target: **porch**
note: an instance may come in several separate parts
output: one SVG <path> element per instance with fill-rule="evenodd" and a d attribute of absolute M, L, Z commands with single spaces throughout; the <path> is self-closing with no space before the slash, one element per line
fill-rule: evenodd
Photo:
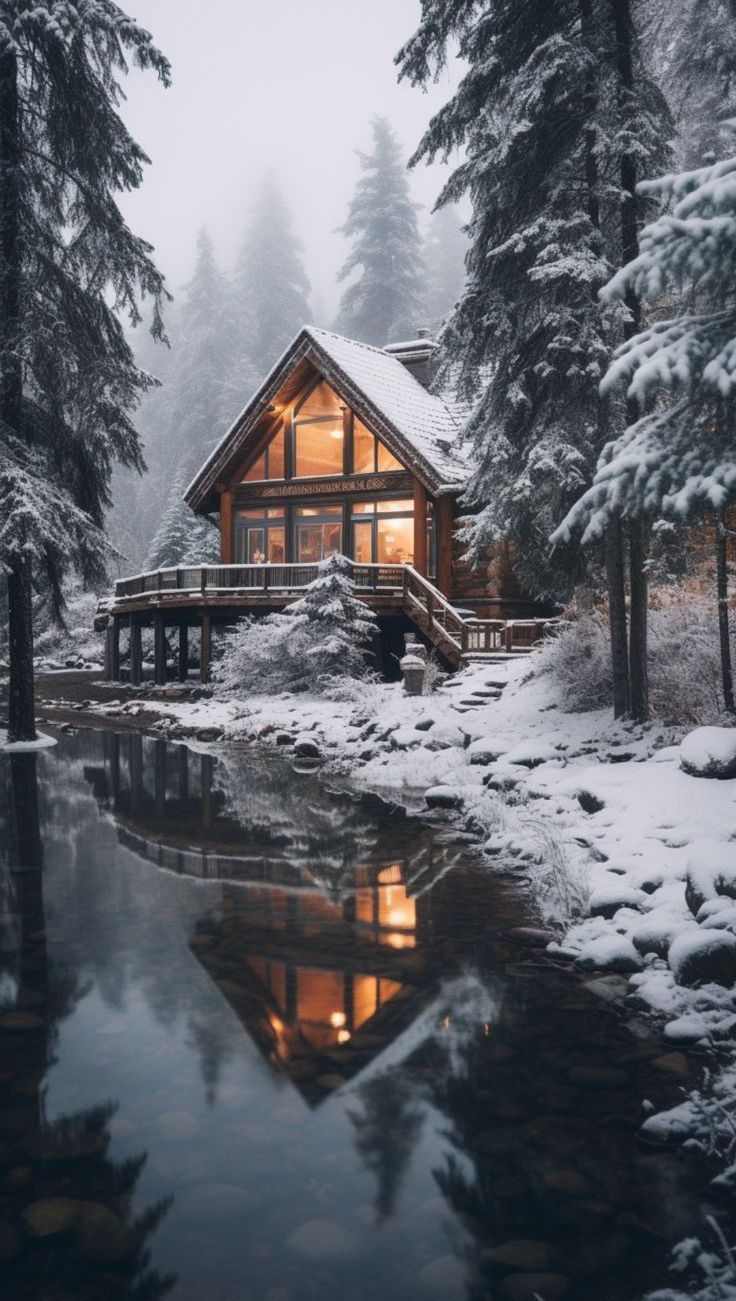
<path fill-rule="evenodd" d="M 206 565 L 159 569 L 116 581 L 113 596 L 101 604 L 97 625 L 106 631 L 105 673 L 109 681 L 121 679 L 121 634 L 129 631 L 129 679 L 137 686 L 143 679 L 142 628 L 152 626 L 154 641 L 154 682 L 164 684 L 167 680 L 167 633 L 178 631 L 177 679 L 186 682 L 190 672 L 189 629 L 199 630 L 199 675 L 202 682 L 209 681 L 213 625 L 233 624 L 241 615 L 279 610 L 294 601 L 318 573 L 317 564 Z M 424 635 L 451 666 L 458 668 L 468 658 L 526 654 L 546 632 L 550 619 L 483 619 L 450 603 L 442 593 L 410 564 L 366 564 L 350 561 L 356 592 L 382 621 L 403 617 Z"/>

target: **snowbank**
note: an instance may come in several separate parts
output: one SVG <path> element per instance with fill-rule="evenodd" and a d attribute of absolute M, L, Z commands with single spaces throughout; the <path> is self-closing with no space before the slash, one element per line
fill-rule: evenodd
<path fill-rule="evenodd" d="M 53 747 L 58 743 L 56 739 L 42 733 L 38 733 L 34 741 L 7 742 L 7 730 L 0 729 L 0 754 L 15 754 L 30 753 Z"/>

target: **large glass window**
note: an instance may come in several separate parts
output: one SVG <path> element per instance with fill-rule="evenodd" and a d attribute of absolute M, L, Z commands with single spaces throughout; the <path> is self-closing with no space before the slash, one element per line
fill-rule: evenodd
<path fill-rule="evenodd" d="M 285 479 L 285 434 L 283 424 L 264 451 L 249 468 L 242 481 L 247 482 Z"/>
<path fill-rule="evenodd" d="M 300 563 L 316 563 L 334 553 L 342 550 L 342 507 L 321 507 L 298 508 L 296 512 L 295 531 L 295 544 L 296 560 Z"/>
<path fill-rule="evenodd" d="M 310 393 L 296 409 L 294 421 L 294 474 L 299 478 L 342 474 L 344 469 L 344 437 L 343 406 L 338 397 L 326 382 L 322 381 Z"/>
<path fill-rule="evenodd" d="M 354 503 L 352 510 L 353 551 L 354 559 L 359 563 L 400 564 L 412 564 L 414 557 L 414 530 L 413 503 L 410 498 L 390 501 L 366 502 Z"/>
<path fill-rule="evenodd" d="M 394 471 L 404 469 L 403 465 L 389 450 L 363 423 L 359 418 L 355 415 L 353 429 L 353 473 L 373 473 L 377 471 Z"/>
<path fill-rule="evenodd" d="M 283 564 L 285 560 L 285 522 L 282 509 L 279 508 L 240 510 L 235 517 L 235 563 L 244 564 L 259 564 L 264 563 Z"/>

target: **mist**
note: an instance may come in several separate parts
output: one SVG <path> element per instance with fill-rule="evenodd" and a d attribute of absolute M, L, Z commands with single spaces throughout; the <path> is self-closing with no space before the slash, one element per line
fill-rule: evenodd
<path fill-rule="evenodd" d="M 220 266 L 230 268 L 263 177 L 270 170 L 281 189 L 305 249 L 305 263 L 312 285 L 312 307 L 319 324 L 330 324 L 340 294 L 334 279 L 347 247 L 336 229 L 343 221 L 361 166 L 354 150 L 370 148 L 370 118 L 377 114 L 388 117 L 409 159 L 431 115 L 446 101 L 458 78 L 458 62 L 452 63 L 426 94 L 398 81 L 393 56 L 418 25 L 420 10 L 418 0 L 305 0 L 213 0 L 205 7 L 193 0 L 140 0 L 134 13 L 172 63 L 173 83 L 169 90 L 134 69 L 126 80 L 123 117 L 152 160 L 139 191 L 123 197 L 123 210 L 134 231 L 150 241 L 175 296 L 191 274 L 196 233 L 204 224 L 209 230 Z M 423 228 L 449 169 L 420 164 L 410 177 Z"/>

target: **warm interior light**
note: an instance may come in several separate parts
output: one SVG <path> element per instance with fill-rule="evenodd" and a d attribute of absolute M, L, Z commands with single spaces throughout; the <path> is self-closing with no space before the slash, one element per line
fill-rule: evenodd
<path fill-rule="evenodd" d="M 338 1044 L 344 1044 L 348 1042 L 351 1038 L 351 1033 L 346 1029 L 342 1029 L 338 1031 L 337 1038 Z"/>
<path fill-rule="evenodd" d="M 343 439 L 343 429 L 336 428 L 330 431 L 330 437 L 336 440 Z"/>
<path fill-rule="evenodd" d="M 344 1026 L 346 1022 L 346 1014 L 343 1012 L 337 1011 L 330 1014 L 330 1024 L 336 1028 Z"/>

